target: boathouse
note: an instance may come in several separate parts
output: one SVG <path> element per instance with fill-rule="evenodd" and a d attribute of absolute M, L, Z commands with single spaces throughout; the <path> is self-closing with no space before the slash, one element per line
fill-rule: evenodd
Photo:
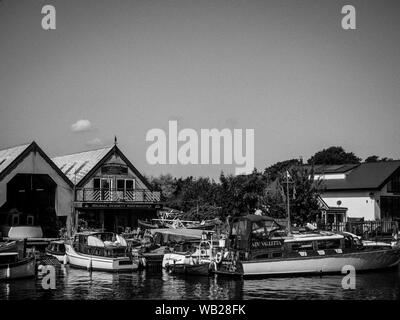
<path fill-rule="evenodd" d="M 321 196 L 328 208 L 337 209 L 335 212 L 331 211 L 335 216 L 330 218 L 338 222 L 344 222 L 348 220 L 385 220 L 400 221 L 400 161 L 389 161 L 385 162 L 366 163 L 345 165 L 315 166 L 315 174 L 314 179 L 321 179 L 322 192 Z M 337 216 L 342 214 L 342 218 Z"/>
<path fill-rule="evenodd" d="M 120 233 L 136 227 L 138 219 L 156 218 L 158 208 L 162 208 L 160 201 L 160 192 L 153 191 L 149 183 L 121 151 L 116 144 L 104 148 L 56 157 L 52 159 L 73 185 L 74 200 L 73 205 L 73 215 L 75 227 L 107 230 Z"/>
<path fill-rule="evenodd" d="M 7 237 L 9 231 L 12 226 L 26 225 L 31 226 L 41 225 L 44 237 L 53 237 L 58 236 L 59 229 L 69 225 L 72 210 L 73 190 L 73 184 L 35 142 L 0 150 L 0 230 L 1 236 Z"/>

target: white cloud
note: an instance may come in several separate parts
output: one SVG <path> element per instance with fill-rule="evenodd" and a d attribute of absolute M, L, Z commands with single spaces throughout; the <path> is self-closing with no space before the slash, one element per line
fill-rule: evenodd
<path fill-rule="evenodd" d="M 71 130 L 74 132 L 80 132 L 87 131 L 91 130 L 92 126 L 90 121 L 85 119 L 81 119 L 75 122 L 75 123 L 71 125 Z"/>
<path fill-rule="evenodd" d="M 99 146 L 103 145 L 103 144 L 102 140 L 98 138 L 95 138 L 86 142 L 86 145 L 91 146 Z"/>

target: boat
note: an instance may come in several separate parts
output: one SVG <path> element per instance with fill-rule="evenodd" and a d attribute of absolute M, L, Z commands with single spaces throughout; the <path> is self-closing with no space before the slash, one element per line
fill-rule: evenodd
<path fill-rule="evenodd" d="M 138 218 L 138 223 L 139 227 L 143 228 L 144 229 L 155 229 L 160 228 L 160 224 L 159 224 L 155 222 L 151 223 L 153 222 L 146 221 L 139 219 Z"/>
<path fill-rule="evenodd" d="M 356 272 L 383 269 L 397 266 L 400 261 L 400 246 L 372 246 L 364 245 L 360 239 L 348 234 L 340 234 L 332 232 L 314 230 L 309 232 L 293 234 L 288 232 L 272 218 L 258 215 L 249 215 L 235 218 L 232 223 L 229 239 L 229 244 L 218 260 L 213 265 L 213 271 L 218 274 L 226 275 L 257 276 L 291 276 L 309 274 L 341 273 L 344 266 L 350 265 L 354 267 Z"/>
<path fill-rule="evenodd" d="M 123 271 L 134 271 L 138 269 L 139 262 L 133 257 L 131 252 L 129 252 L 127 244 L 124 238 L 117 234 L 110 232 L 89 232 L 85 233 L 77 233 L 72 241 L 65 242 L 65 246 L 67 258 L 67 262 L 73 267 L 81 268 L 85 268 L 89 270 L 108 271 L 114 272 Z"/>
<path fill-rule="evenodd" d="M 212 236 L 208 239 L 206 234 L 202 234 L 202 238 L 195 251 L 191 253 L 178 253 L 174 252 L 165 254 L 163 260 L 163 266 L 169 273 L 176 274 L 193 275 L 200 276 L 198 275 L 206 276 L 210 275 L 211 271 L 211 263 L 213 260 L 213 243 Z"/>
<path fill-rule="evenodd" d="M 51 241 L 45 250 L 46 254 L 46 255 L 56 257 L 59 262 L 64 263 L 65 259 L 66 250 L 65 249 L 64 241 L 60 240 L 55 240 L 57 241 Z"/>
<path fill-rule="evenodd" d="M 17 243 L 17 241 L 6 241 L 8 242 L 0 243 L 0 253 L 3 252 L 14 252 L 18 250 Z"/>
<path fill-rule="evenodd" d="M 167 271 L 172 274 L 192 275 L 193 276 L 208 276 L 211 274 L 210 263 L 201 263 L 195 264 L 183 263 L 181 264 L 176 264 L 170 265 L 167 267 Z"/>
<path fill-rule="evenodd" d="M 205 230 L 209 230 L 213 229 L 216 225 L 220 224 L 220 220 L 216 218 L 217 219 L 198 221 L 187 220 L 173 219 L 153 219 L 160 222 L 167 228 L 178 229 L 192 229 Z"/>
<path fill-rule="evenodd" d="M 0 280 L 11 280 L 21 278 L 35 277 L 36 273 L 36 260 L 34 256 L 26 256 L 25 243 L 24 241 L 17 241 L 15 251 L 0 251 Z"/>

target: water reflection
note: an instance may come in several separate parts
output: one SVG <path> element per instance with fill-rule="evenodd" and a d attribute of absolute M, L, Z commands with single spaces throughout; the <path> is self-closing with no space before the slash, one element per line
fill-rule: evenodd
<path fill-rule="evenodd" d="M 400 299 L 400 269 L 373 273 L 357 274 L 356 283 L 356 290 L 343 290 L 341 284 L 343 276 L 339 275 L 317 277 L 270 278 L 260 279 L 233 279 L 215 276 L 211 277 L 176 276 L 163 272 L 114 273 L 100 272 L 75 269 L 65 266 L 59 266 L 57 270 L 56 290 L 44 290 L 41 285 L 41 277 L 34 279 L 27 279 L 0 283 L 0 299 L 176 299 L 219 299 L 223 300 L 238 299 Z"/>

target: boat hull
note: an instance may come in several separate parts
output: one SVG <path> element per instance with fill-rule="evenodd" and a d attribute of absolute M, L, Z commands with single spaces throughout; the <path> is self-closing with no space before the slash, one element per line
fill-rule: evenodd
<path fill-rule="evenodd" d="M 195 275 L 200 276 L 208 276 L 210 273 L 209 263 L 205 263 L 201 264 L 193 264 L 195 265 L 187 264 L 177 264 L 169 265 L 167 268 L 168 271 L 173 274 Z"/>
<path fill-rule="evenodd" d="M 54 257 L 61 263 L 64 263 L 65 259 L 65 254 L 63 254 L 53 253 L 46 250 L 46 255 Z"/>
<path fill-rule="evenodd" d="M 305 257 L 282 259 L 246 261 L 241 262 L 242 272 L 244 276 L 262 276 L 285 275 L 313 274 L 332 273 L 341 273 L 344 266 L 349 265 L 354 267 L 357 272 L 381 269 L 393 267 L 399 264 L 400 260 L 400 248 L 388 249 L 363 251 L 348 253 L 339 253 L 335 255 Z"/>
<path fill-rule="evenodd" d="M 25 278 L 34 277 L 36 274 L 36 262 L 34 257 L 28 257 L 30 258 L 25 258 L 17 262 L 8 264 L 4 264 L 0 265 L 0 280 L 11 280 L 21 278 Z"/>
<path fill-rule="evenodd" d="M 114 257 L 116 258 L 108 257 L 96 256 L 83 254 L 75 251 L 75 249 L 69 244 L 65 244 L 66 250 L 67 259 L 69 263 L 72 267 L 81 268 L 100 271 L 121 272 L 128 271 L 134 271 L 138 269 L 138 263 L 134 261 L 128 257 Z"/>

